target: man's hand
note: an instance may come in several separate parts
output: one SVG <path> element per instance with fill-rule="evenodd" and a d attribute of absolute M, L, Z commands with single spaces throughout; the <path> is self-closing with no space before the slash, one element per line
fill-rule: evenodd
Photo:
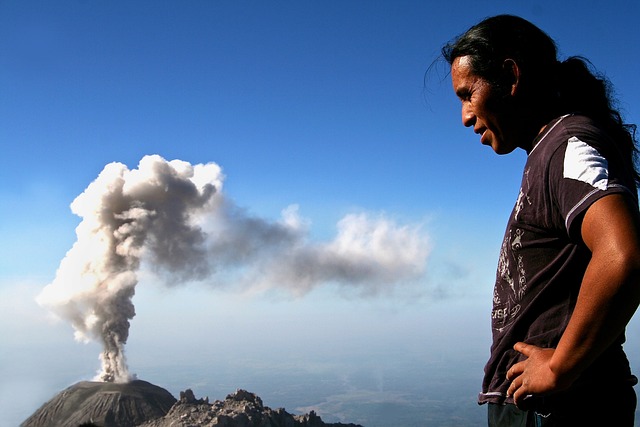
<path fill-rule="evenodd" d="M 571 386 L 571 381 L 561 379 L 550 369 L 550 361 L 556 349 L 543 348 L 521 342 L 514 344 L 514 349 L 528 358 L 512 366 L 507 373 L 507 379 L 512 382 L 507 392 L 508 396 L 513 396 L 515 404 L 521 409 L 527 410 L 526 400 L 528 396 L 545 395 L 562 390 Z"/>

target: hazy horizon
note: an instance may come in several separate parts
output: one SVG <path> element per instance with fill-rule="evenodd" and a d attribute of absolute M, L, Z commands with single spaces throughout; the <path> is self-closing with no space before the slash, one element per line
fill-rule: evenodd
<path fill-rule="evenodd" d="M 322 299 L 333 298 L 330 293 L 318 291 L 299 299 L 271 299 L 267 308 L 259 299 L 214 292 L 195 286 L 178 289 L 141 288 L 137 315 L 133 322 L 127 357 L 131 371 L 139 378 L 164 388 L 176 396 L 189 387 L 200 398 L 220 401 L 239 387 L 258 394 L 266 406 L 285 409 L 294 415 L 315 410 L 327 422 L 354 422 L 369 427 L 389 427 L 388 420 L 404 420 L 393 427 L 428 426 L 474 426 L 486 419 L 486 407 L 476 405 L 476 400 L 488 347 L 485 306 L 444 299 L 427 305 L 424 313 L 412 302 L 392 306 L 382 300 L 365 300 L 357 304 L 345 298 L 333 299 L 328 308 L 318 309 Z M 53 396 L 77 382 L 91 380 L 98 373 L 100 346 L 96 343 L 83 344 L 73 340 L 70 326 L 61 321 L 41 328 L 26 339 L 19 339 L 15 329 L 8 346 L 24 356 L 15 359 L 5 352 L 3 356 L 4 380 L 0 400 L 8 425 L 17 425 Z M 458 320 L 446 332 L 438 322 L 453 310 L 463 310 L 472 321 Z M 169 303 L 178 307 L 189 302 L 195 311 L 178 316 L 160 315 L 154 308 L 166 308 Z M 639 372 L 640 351 L 633 347 L 627 349 L 635 372 Z M 387 320 L 377 324 L 363 322 L 363 314 L 376 312 Z M 636 316 L 628 331 L 628 336 L 638 336 L 640 326 Z M 196 309 L 201 305 L 210 306 L 211 314 L 203 319 Z M 32 322 L 39 322 L 45 316 L 34 309 Z M 388 338 L 389 331 L 398 331 L 393 339 Z M 295 325 L 290 323 L 291 318 L 300 319 Z"/>

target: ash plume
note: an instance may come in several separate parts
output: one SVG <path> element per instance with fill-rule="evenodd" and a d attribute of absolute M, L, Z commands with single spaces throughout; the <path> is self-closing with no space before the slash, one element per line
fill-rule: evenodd
<path fill-rule="evenodd" d="M 72 324 L 76 339 L 83 341 L 96 340 L 102 344 L 101 369 L 95 379 L 108 382 L 127 382 L 135 377 L 129 373 L 124 352 L 131 320 L 136 315 L 133 300 L 141 266 L 146 266 L 171 286 L 195 280 L 204 281 L 212 285 L 231 284 L 262 290 L 277 287 L 285 288 L 295 295 L 302 295 L 324 282 L 359 288 L 361 294 L 374 294 L 387 287 L 419 277 L 423 272 L 429 249 L 428 241 L 417 226 L 399 226 L 382 216 L 374 218 L 364 214 L 348 215 L 338 222 L 338 235 L 330 242 L 318 243 L 309 241 L 306 222 L 298 216 L 296 205 L 284 210 L 280 221 L 271 221 L 252 216 L 221 194 L 224 178 L 221 168 L 213 163 L 192 165 L 180 160 L 167 161 L 158 155 L 143 157 L 136 170 L 119 163 L 108 164 L 94 181 L 71 204 L 71 211 L 82 219 L 76 230 L 77 240 L 61 262 L 53 281 L 45 287 L 37 298 L 38 303 Z"/>

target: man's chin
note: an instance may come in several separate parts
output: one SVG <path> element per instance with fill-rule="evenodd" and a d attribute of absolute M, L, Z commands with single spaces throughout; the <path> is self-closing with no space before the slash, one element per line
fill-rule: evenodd
<path fill-rule="evenodd" d="M 499 155 L 504 155 L 509 154 L 515 150 L 516 146 L 510 144 L 498 143 L 497 144 L 494 140 L 490 145 L 494 152 Z"/>

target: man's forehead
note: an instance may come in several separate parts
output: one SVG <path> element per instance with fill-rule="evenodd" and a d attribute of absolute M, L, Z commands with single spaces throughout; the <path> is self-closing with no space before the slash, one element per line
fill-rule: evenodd
<path fill-rule="evenodd" d="M 471 58 L 468 54 L 464 56 L 460 56 L 455 58 L 452 63 L 452 70 L 454 70 L 458 72 L 467 73 L 468 73 L 471 68 Z"/>
<path fill-rule="evenodd" d="M 461 57 L 456 57 L 453 61 L 451 67 L 451 73 L 452 81 L 454 88 L 456 92 L 467 89 L 470 84 L 472 79 L 470 62 L 470 56 L 463 56 Z"/>

